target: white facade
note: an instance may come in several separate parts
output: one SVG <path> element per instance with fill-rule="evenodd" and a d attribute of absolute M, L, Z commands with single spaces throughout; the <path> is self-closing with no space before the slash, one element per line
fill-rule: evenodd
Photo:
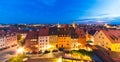
<path fill-rule="evenodd" d="M 39 36 L 38 40 L 39 48 L 39 52 L 40 50 L 44 51 L 49 49 L 50 48 L 49 41 L 49 36 Z"/>
<path fill-rule="evenodd" d="M 1 36 L 0 39 L 0 49 L 8 47 L 11 47 L 13 45 L 17 45 L 17 35 L 13 34 L 6 34 L 8 35 Z"/>
<path fill-rule="evenodd" d="M 0 37 L 0 49 L 4 48 L 5 46 L 5 38 L 4 37 Z"/>
<path fill-rule="evenodd" d="M 11 34 L 5 37 L 5 47 L 9 47 L 13 45 L 17 44 L 17 35 L 13 34 Z"/>

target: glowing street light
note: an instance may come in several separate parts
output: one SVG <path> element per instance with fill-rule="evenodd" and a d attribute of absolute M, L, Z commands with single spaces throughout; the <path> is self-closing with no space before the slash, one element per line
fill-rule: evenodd
<path fill-rule="evenodd" d="M 53 46 L 50 45 L 48 45 L 47 49 L 49 49 Z"/>
<path fill-rule="evenodd" d="M 17 54 L 23 54 L 24 50 L 24 47 L 21 47 L 17 49 Z"/>
<path fill-rule="evenodd" d="M 51 49 L 55 46 L 52 45 L 49 45 L 48 44 L 47 49 Z"/>
<path fill-rule="evenodd" d="M 62 58 L 60 56 L 58 59 L 58 62 L 62 62 Z"/>

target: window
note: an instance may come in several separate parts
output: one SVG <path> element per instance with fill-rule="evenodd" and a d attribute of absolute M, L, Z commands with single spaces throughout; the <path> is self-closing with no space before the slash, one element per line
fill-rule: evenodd
<path fill-rule="evenodd" d="M 103 44 L 102 46 L 104 46 Z"/>
<path fill-rule="evenodd" d="M 106 43 L 107 45 L 109 44 L 107 43 Z"/>
<path fill-rule="evenodd" d="M 99 38 L 101 38 L 100 35 Z"/>
<path fill-rule="evenodd" d="M 104 37 L 101 38 L 104 39 Z"/>
<path fill-rule="evenodd" d="M 41 40 L 40 41 L 41 43 Z"/>

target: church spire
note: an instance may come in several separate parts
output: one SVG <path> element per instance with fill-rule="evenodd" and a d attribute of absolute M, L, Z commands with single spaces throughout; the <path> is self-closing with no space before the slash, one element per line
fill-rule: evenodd
<path fill-rule="evenodd" d="M 62 26 L 59 24 L 59 20 L 57 26 L 59 28 Z"/>
<path fill-rule="evenodd" d="M 74 27 L 76 27 L 74 21 L 72 23 L 72 27 L 76 28 Z"/>

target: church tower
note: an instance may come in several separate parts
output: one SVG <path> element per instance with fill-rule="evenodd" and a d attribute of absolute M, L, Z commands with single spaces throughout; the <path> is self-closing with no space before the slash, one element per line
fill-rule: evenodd
<path fill-rule="evenodd" d="M 74 27 L 75 29 L 76 26 L 73 20 L 72 27 Z"/>

